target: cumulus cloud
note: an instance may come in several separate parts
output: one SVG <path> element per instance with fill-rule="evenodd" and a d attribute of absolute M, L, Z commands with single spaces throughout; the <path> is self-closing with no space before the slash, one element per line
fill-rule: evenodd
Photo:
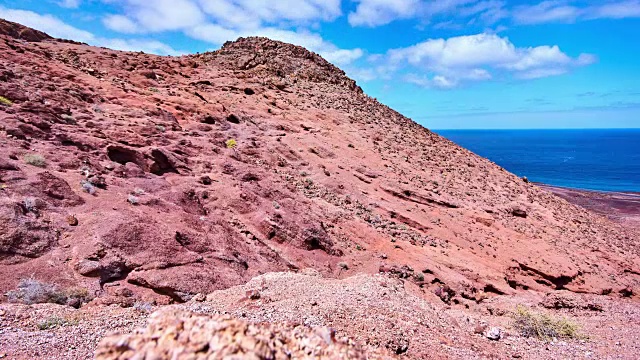
<path fill-rule="evenodd" d="M 141 29 L 150 32 L 158 32 L 183 29 L 191 27 L 200 23 L 204 23 L 206 19 L 204 14 L 198 6 L 190 0 L 156 0 L 152 1 L 146 0 L 125 0 L 125 6 L 126 12 L 129 17 L 134 19 Z"/>
<path fill-rule="evenodd" d="M 332 21 L 341 15 L 341 0 L 290 0 L 268 1 L 238 0 L 122 0 L 124 14 L 131 23 L 135 23 L 140 30 L 150 32 L 160 32 L 170 30 L 188 29 L 211 22 L 226 28 L 241 29 L 254 29 L 262 26 L 282 23 L 301 24 L 306 24 L 319 21 Z M 117 30 L 118 26 L 125 21 L 121 18 L 116 18 L 116 25 L 112 29 Z"/>
<path fill-rule="evenodd" d="M 304 25 L 311 25 L 316 22 L 333 20 L 341 15 L 341 0 L 289 0 L 271 1 L 235 0 L 178 0 L 160 0 L 151 2 L 146 0 L 124 0 L 123 14 L 105 16 L 103 23 L 110 29 L 124 33 L 148 33 L 178 30 L 190 37 L 216 45 L 220 45 L 227 41 L 248 36 L 265 36 L 270 38 L 303 46 L 322 55 L 329 61 L 339 65 L 349 64 L 362 56 L 364 52 L 360 49 L 342 49 L 323 39 L 320 35 L 304 30 Z M 302 30 L 289 30 L 294 25 L 302 26 Z"/>
<path fill-rule="evenodd" d="M 106 27 L 110 29 L 118 32 L 132 34 L 140 31 L 137 24 L 133 21 L 127 17 L 122 15 L 109 15 L 103 18 L 103 23 Z"/>
<path fill-rule="evenodd" d="M 161 42 L 153 40 L 141 39 L 113 39 L 98 37 L 90 32 L 76 28 L 51 15 L 42 15 L 31 11 L 8 9 L 0 6 L 0 17 L 45 32 L 54 37 L 68 39 L 87 43 L 96 46 L 103 46 L 118 50 L 131 51 L 141 51 L 163 55 L 178 55 L 180 52 Z"/>
<path fill-rule="evenodd" d="M 561 51 L 558 46 L 517 47 L 507 38 L 492 34 L 482 33 L 482 34 L 454 37 L 447 39 L 431 39 L 409 47 L 389 50 L 386 59 L 393 69 L 398 70 L 407 65 L 420 70 L 427 74 L 419 76 L 411 74 L 404 79 L 418 85 L 442 88 L 451 88 L 465 82 L 488 80 L 494 78 L 494 74 L 510 74 L 517 78 L 530 79 L 558 75 L 565 73 L 576 67 L 590 64 L 596 61 L 595 56 L 588 54 L 582 54 L 574 58 Z"/>
<path fill-rule="evenodd" d="M 222 21 L 230 20 L 239 26 L 244 25 L 243 21 L 248 21 L 253 24 L 257 22 L 264 23 L 276 23 L 282 21 L 304 22 L 321 20 L 328 21 L 334 20 L 341 15 L 341 0 L 290 0 L 268 1 L 238 0 L 198 0 L 204 11 L 211 15 L 216 19 Z M 243 22 L 238 22 L 238 17 Z"/>

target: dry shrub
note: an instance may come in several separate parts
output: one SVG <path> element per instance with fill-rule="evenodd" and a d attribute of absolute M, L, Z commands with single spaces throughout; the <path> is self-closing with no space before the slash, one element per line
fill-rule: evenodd
<path fill-rule="evenodd" d="M 21 303 L 29 305 L 39 303 L 52 303 L 72 306 L 77 308 L 83 304 L 89 302 L 93 298 L 87 289 L 77 287 L 66 289 L 60 289 L 57 285 L 41 282 L 31 278 L 29 279 L 22 279 L 19 283 L 17 289 L 10 291 L 5 294 L 9 302 L 17 303 Z"/>
<path fill-rule="evenodd" d="M 38 167 L 42 167 L 42 168 L 46 166 L 46 160 L 42 155 L 36 154 L 28 154 L 24 156 L 24 160 L 27 164 L 32 165 Z"/>
<path fill-rule="evenodd" d="M 579 333 L 579 325 L 563 317 L 555 317 L 545 314 L 532 312 L 527 307 L 519 305 L 513 315 L 514 320 L 513 324 L 514 328 L 518 330 L 522 336 L 529 337 L 535 337 L 546 340 L 554 338 L 569 338 L 573 339 L 581 337 Z"/>

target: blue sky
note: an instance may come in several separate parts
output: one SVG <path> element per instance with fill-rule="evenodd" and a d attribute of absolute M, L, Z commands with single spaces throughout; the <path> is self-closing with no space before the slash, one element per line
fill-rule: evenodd
<path fill-rule="evenodd" d="M 224 42 L 242 36 L 261 35 L 307 47 L 344 69 L 371 96 L 432 129 L 471 128 L 535 128 L 640 127 L 640 0 L 575 0 L 525 1 L 481 0 L 278 0 L 17 0 L 0 0 L 0 17 L 25 24 L 55 36 L 123 50 L 137 50 L 166 55 L 175 55 L 216 50 Z"/>

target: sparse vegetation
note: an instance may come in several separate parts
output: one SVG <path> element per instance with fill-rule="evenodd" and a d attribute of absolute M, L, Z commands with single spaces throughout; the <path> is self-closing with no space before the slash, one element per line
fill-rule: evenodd
<path fill-rule="evenodd" d="M 26 163 L 30 165 L 43 168 L 46 167 L 46 160 L 42 155 L 38 154 L 28 154 L 23 157 L 25 163 Z"/>
<path fill-rule="evenodd" d="M 18 289 L 10 291 L 5 294 L 9 302 L 21 303 L 29 305 L 39 303 L 46 303 L 67 304 L 75 307 L 79 307 L 83 303 L 89 302 L 92 298 L 87 289 L 81 288 L 60 289 L 57 285 L 45 283 L 34 279 L 22 279 L 18 285 Z"/>
<path fill-rule="evenodd" d="M 23 200 L 23 205 L 27 212 L 32 212 L 37 213 L 38 209 L 37 208 L 37 199 L 33 197 L 28 197 Z"/>
<path fill-rule="evenodd" d="M 516 330 L 523 336 L 528 337 L 536 337 L 545 340 L 556 338 L 577 338 L 581 337 L 579 333 L 579 325 L 563 317 L 555 317 L 545 314 L 532 312 L 529 308 L 519 305 L 513 315 L 514 320 L 513 325 Z"/>
<path fill-rule="evenodd" d="M 313 186 L 314 182 L 312 179 L 308 178 L 307 177 L 304 181 L 304 186 L 306 189 L 310 189 Z"/>
<path fill-rule="evenodd" d="M 67 123 L 70 124 L 76 124 L 76 120 L 75 119 L 72 115 L 66 114 L 61 114 L 60 117 L 63 120 Z"/>
<path fill-rule="evenodd" d="M 89 182 L 85 180 L 84 179 L 81 183 L 83 190 L 91 195 L 94 195 L 96 192 L 95 186 Z"/>
<path fill-rule="evenodd" d="M 235 149 L 237 146 L 237 141 L 234 139 L 230 139 L 225 142 L 227 148 L 231 149 Z"/>
<path fill-rule="evenodd" d="M 47 318 L 45 321 L 38 323 L 37 327 L 41 330 L 49 330 L 54 328 L 63 326 L 68 325 L 74 325 L 74 324 L 63 318 L 55 316 L 51 316 L 53 317 Z"/>
<path fill-rule="evenodd" d="M 10 106 L 13 105 L 13 102 L 10 100 L 2 96 L 0 96 L 0 105 Z"/>
<path fill-rule="evenodd" d="M 151 313 L 153 309 L 153 307 L 150 303 L 144 302 L 136 302 L 135 304 L 134 302 L 133 308 L 137 311 L 144 313 Z"/>

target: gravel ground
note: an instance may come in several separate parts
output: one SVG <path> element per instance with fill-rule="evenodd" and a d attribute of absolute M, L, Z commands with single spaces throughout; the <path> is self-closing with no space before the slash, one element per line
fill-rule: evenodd
<path fill-rule="evenodd" d="M 509 296 L 497 296 L 478 303 L 473 302 L 447 305 L 434 295 L 412 283 L 384 275 L 359 275 L 340 280 L 323 278 L 314 270 L 305 270 L 301 273 L 270 273 L 255 278 L 244 285 L 196 297 L 188 303 L 162 307 L 163 311 L 192 312 L 209 315 L 228 315 L 249 323 L 266 323 L 302 325 L 315 328 L 328 327 L 334 329 L 339 338 L 350 338 L 371 353 L 381 349 L 411 359 L 438 357 L 456 359 L 638 359 L 640 352 L 640 307 L 636 300 L 568 293 L 553 294 L 554 298 L 545 298 L 544 294 L 532 292 Z M 79 310 L 64 306 L 45 304 L 28 306 L 3 303 L 0 307 L 0 356 L 9 359 L 91 359 L 98 343 L 106 335 L 127 334 L 146 325 L 149 314 L 143 311 L 115 306 L 87 306 Z M 519 305 L 527 306 L 531 311 L 547 313 L 556 317 L 565 317 L 580 325 L 581 339 L 553 339 L 546 341 L 520 336 L 512 327 L 511 313 Z M 500 340 L 489 340 L 486 333 L 493 328 L 500 329 Z"/>

